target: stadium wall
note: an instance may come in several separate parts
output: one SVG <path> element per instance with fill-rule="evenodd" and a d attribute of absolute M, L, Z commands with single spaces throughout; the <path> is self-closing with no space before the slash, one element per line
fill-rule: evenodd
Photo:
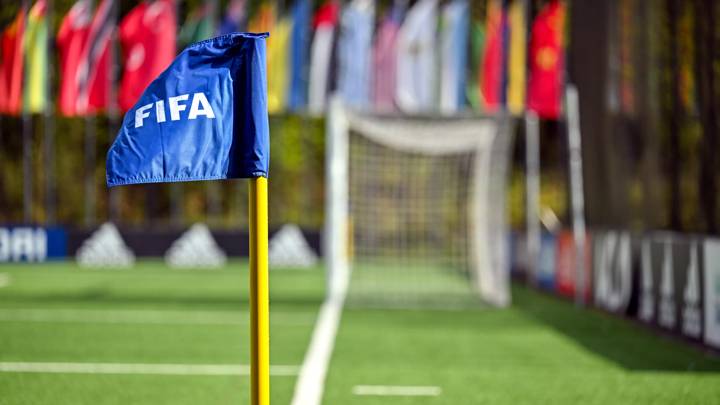
<path fill-rule="evenodd" d="M 720 239 L 703 236 L 664 232 L 636 234 L 621 230 L 595 230 L 588 233 L 584 292 L 586 304 L 606 312 L 633 319 L 660 332 L 672 334 L 690 342 L 699 343 L 716 350 L 720 349 Z M 574 245 L 571 232 L 562 231 L 555 234 L 545 234 L 542 241 L 538 269 L 535 274 L 529 274 L 527 252 L 519 252 L 525 245 L 523 233 L 512 234 L 513 258 L 512 269 L 515 276 L 522 276 L 532 285 L 563 298 L 574 299 L 576 290 Z"/>

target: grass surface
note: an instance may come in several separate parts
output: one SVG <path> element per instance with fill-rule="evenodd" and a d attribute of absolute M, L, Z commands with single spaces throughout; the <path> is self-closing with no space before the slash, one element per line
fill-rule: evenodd
<path fill-rule="evenodd" d="M 632 322 L 594 311 L 577 311 L 571 304 L 521 287 L 514 287 L 514 306 L 506 310 L 475 308 L 448 310 L 384 310 L 350 306 L 344 312 L 325 390 L 325 405 L 380 404 L 705 404 L 720 402 L 720 360 L 676 341 L 662 337 Z M 133 270 L 82 270 L 70 264 L 0 266 L 0 272 L 9 276 L 10 284 L 0 289 L 0 362 L 38 362 L 186 364 L 248 364 L 247 268 L 237 261 L 221 271 L 179 271 L 166 269 L 160 262 L 141 262 Z M 247 404 L 249 377 L 240 376 L 199 376 L 0 373 L 0 404 Z M 322 270 L 271 271 L 271 362 L 276 365 L 301 365 L 325 286 Z M 442 390 L 441 396 L 415 398 L 356 396 L 351 393 L 355 385 L 438 385 Z M 294 388 L 294 376 L 272 377 L 272 404 L 288 404 Z"/>
<path fill-rule="evenodd" d="M 645 328 L 625 320 L 594 311 L 576 310 L 572 304 L 520 287 L 513 289 L 514 306 L 506 310 L 487 309 L 440 311 L 379 310 L 352 308 L 345 309 L 326 388 L 324 404 L 689 404 L 720 403 L 720 359 L 702 354 L 696 349 L 654 334 Z M 437 397 L 413 398 L 361 397 L 352 395 L 352 386 L 359 385 L 439 386 L 443 393 Z"/>
<path fill-rule="evenodd" d="M 247 264 L 233 262 L 227 269 L 216 271 L 180 271 L 168 269 L 159 262 L 144 262 L 129 270 L 82 270 L 71 264 L 0 266 L 0 272 L 9 275 L 10 285 L 0 289 L 0 362 L 41 362 L 187 364 L 249 364 L 249 336 L 247 290 Z M 190 376 L 0 373 L 0 404 L 245 404 L 249 396 L 249 376 Z M 324 277 L 322 270 L 275 271 L 271 273 L 271 363 L 279 365 L 301 365 L 310 337 L 317 309 L 323 297 Z M 271 377 L 273 403 L 289 403 L 294 388 L 295 376 Z"/>

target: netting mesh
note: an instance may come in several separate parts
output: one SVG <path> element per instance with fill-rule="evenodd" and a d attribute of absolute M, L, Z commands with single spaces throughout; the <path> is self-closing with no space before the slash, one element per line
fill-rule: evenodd
<path fill-rule="evenodd" d="M 509 300 L 505 238 L 507 233 L 504 211 L 505 174 L 509 158 L 510 132 L 496 119 L 397 118 L 363 116 L 336 109 L 329 120 L 328 159 L 329 176 L 327 245 L 331 292 L 347 290 L 347 303 L 366 306 L 395 307 L 475 305 L 483 300 L 496 305 L 505 305 Z"/>
<path fill-rule="evenodd" d="M 349 198 L 350 203 L 352 276 L 349 293 L 349 302 L 367 305 L 409 305 L 422 303 L 437 304 L 475 301 L 477 296 L 472 292 L 469 256 L 469 228 L 471 224 L 468 203 L 474 153 L 469 152 L 450 155 L 427 155 L 419 153 L 409 153 L 384 146 L 364 137 L 356 131 L 351 131 L 350 140 Z"/>

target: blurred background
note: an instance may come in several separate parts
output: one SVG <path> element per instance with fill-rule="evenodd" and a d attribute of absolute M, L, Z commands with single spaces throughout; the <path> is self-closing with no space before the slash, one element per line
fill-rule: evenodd
<path fill-rule="evenodd" d="M 394 263 L 373 261 L 371 283 L 351 280 L 350 297 L 359 288 L 382 291 L 382 296 L 349 301 L 327 379 L 325 403 L 387 403 L 393 395 L 372 386 L 431 387 L 420 395 L 398 395 L 408 403 L 591 403 L 710 402 L 720 394 L 720 241 L 720 126 L 720 6 L 715 0 L 208 0 L 22 0 L 0 5 L 0 392 L 10 392 L 11 403 L 56 403 L 44 396 L 69 383 L 66 403 L 231 403 L 246 397 L 231 381 L 243 373 L 233 369 L 212 382 L 190 379 L 197 370 L 188 367 L 183 390 L 166 375 L 143 381 L 100 378 L 108 363 L 246 363 L 245 326 L 227 315 L 245 316 L 248 194 L 244 180 L 105 187 L 105 156 L 123 120 L 146 86 L 190 43 L 237 31 L 270 32 L 267 54 L 271 149 L 270 218 L 275 320 L 274 356 L 290 377 L 296 377 L 334 270 L 322 266 L 332 228 L 346 236 L 347 261 L 403 256 Z M 472 188 L 474 148 L 440 160 L 398 157 L 371 144 L 351 140 L 349 205 L 348 224 L 333 223 L 326 214 L 333 200 L 326 162 L 339 154 L 328 146 L 333 121 L 327 112 L 334 94 L 350 109 L 397 120 L 397 133 L 414 131 L 402 123 L 420 117 L 441 136 L 461 131 L 452 125 L 485 116 L 499 121 L 488 161 L 503 168 L 481 176 L 502 199 L 490 201 L 482 218 L 454 214 L 476 202 L 466 189 Z M 511 307 L 490 312 L 485 294 L 469 305 L 446 297 L 467 294 L 487 270 L 491 266 L 513 297 Z M 29 362 L 95 362 L 90 383 L 26 376 Z M 564 394 L 549 377 L 516 389 L 512 382 L 547 369 L 571 383 Z M 280 402 L 299 404 L 294 378 L 279 378 L 273 396 Z M 494 260 L 473 270 L 475 228 L 503 241 L 488 242 L 478 251 Z M 420 265 L 440 256 L 444 266 L 461 268 L 450 276 L 419 272 Z M 398 338 L 380 344 L 370 332 L 387 328 Z M 176 335 L 197 344 L 176 342 L 160 355 L 155 349 Z M 128 348 L 121 336 L 142 342 L 147 351 Z M 402 235 L 393 221 L 405 214 L 409 228 Z M 78 353 L 73 342 L 103 341 Z M 119 383 L 131 384 L 136 394 L 117 394 Z M 490 389 L 483 393 L 470 387 L 480 381 Z M 22 399 L 28 388 L 36 393 L 31 402 Z M 600 377 L 583 381 L 574 371 Z M 351 139 L 368 126 L 351 128 Z M 525 346 L 513 340 L 525 333 Z"/>

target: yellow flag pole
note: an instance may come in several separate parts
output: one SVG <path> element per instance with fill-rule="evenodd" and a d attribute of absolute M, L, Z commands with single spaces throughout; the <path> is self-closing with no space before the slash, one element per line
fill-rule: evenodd
<path fill-rule="evenodd" d="M 251 405 L 269 405 L 269 306 L 268 259 L 268 203 L 267 178 L 260 177 L 250 179 L 249 187 L 250 259 L 250 301 L 251 323 Z"/>

